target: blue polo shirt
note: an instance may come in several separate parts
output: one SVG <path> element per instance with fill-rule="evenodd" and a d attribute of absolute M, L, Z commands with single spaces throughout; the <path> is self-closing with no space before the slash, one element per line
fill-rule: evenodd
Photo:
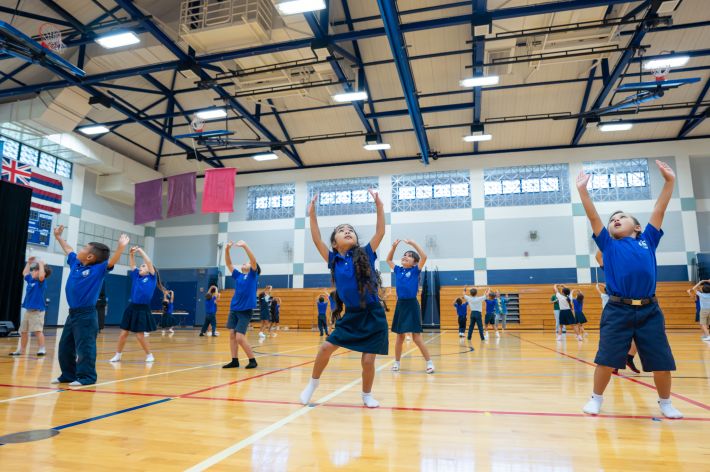
<path fill-rule="evenodd" d="M 332 296 L 330 296 L 328 297 L 329 301 L 331 310 L 335 310 L 337 305 L 335 301 Z"/>
<path fill-rule="evenodd" d="M 28 310 L 33 310 L 46 311 L 46 299 L 45 295 L 46 287 L 46 283 L 33 278 L 32 276 L 28 274 L 24 278 L 27 283 L 25 296 L 22 307 Z"/>
<path fill-rule="evenodd" d="M 598 235 L 593 237 L 598 247 L 602 251 L 606 284 L 608 294 L 625 298 L 639 299 L 652 297 L 655 293 L 656 288 L 657 266 L 655 251 L 660 240 L 663 235 L 663 231 L 656 228 L 649 223 L 642 233 L 635 239 L 628 237 L 620 239 L 613 239 L 605 226 Z"/>
<path fill-rule="evenodd" d="M 418 265 L 416 265 L 409 268 L 405 268 L 400 266 L 395 266 L 394 269 L 396 288 L 397 297 L 400 299 L 411 299 L 417 297 L 419 282 L 419 276 L 421 272 Z"/>
<path fill-rule="evenodd" d="M 95 307 L 106 273 L 114 268 L 108 268 L 108 260 L 101 263 L 85 266 L 79 261 L 75 252 L 71 252 L 67 258 L 67 263 L 70 268 L 68 279 L 65 288 L 65 293 L 68 304 L 70 308 Z"/>
<path fill-rule="evenodd" d="M 328 302 L 317 302 L 318 315 L 325 315 L 327 310 L 328 304 Z"/>
<path fill-rule="evenodd" d="M 494 299 L 487 299 L 485 300 L 486 308 L 486 314 L 494 314 L 495 312 L 496 300 Z"/>
<path fill-rule="evenodd" d="M 503 314 L 507 314 L 508 313 L 508 309 L 507 307 L 508 301 L 507 297 L 501 296 L 499 299 L 499 300 L 501 311 Z"/>
<path fill-rule="evenodd" d="M 573 305 L 575 313 L 578 313 L 583 312 L 583 303 L 576 299 L 573 300 Z"/>
<path fill-rule="evenodd" d="M 215 314 L 217 310 L 217 306 L 216 299 L 213 295 L 213 297 L 209 299 L 205 299 L 205 312 L 208 314 Z"/>
<path fill-rule="evenodd" d="M 468 302 L 466 302 L 460 305 L 454 303 L 454 307 L 456 308 L 457 314 L 460 317 L 465 317 L 467 314 Z"/>
<path fill-rule="evenodd" d="M 235 281 L 235 291 L 230 304 L 230 310 L 235 311 L 242 311 L 254 309 L 256 306 L 256 297 L 255 297 L 258 279 L 258 274 L 256 270 L 252 269 L 246 274 L 235 268 L 231 274 Z"/>
<path fill-rule="evenodd" d="M 155 274 L 151 274 L 149 273 L 144 276 L 140 276 L 138 267 L 129 273 L 132 284 L 131 288 L 130 301 L 135 304 L 150 304 L 156 286 L 157 280 Z"/>
<path fill-rule="evenodd" d="M 334 274 L 336 289 L 340 298 L 347 307 L 355 308 L 360 306 L 360 295 L 358 290 L 358 286 L 355 274 L 355 268 L 353 263 L 352 250 L 348 250 L 343 256 L 336 252 L 329 251 L 328 267 L 334 267 Z M 373 285 L 376 285 L 376 279 L 375 262 L 377 256 L 372 249 L 369 243 L 363 248 L 369 259 L 371 270 Z M 379 298 L 376 292 L 365 294 L 365 304 L 378 303 Z"/>

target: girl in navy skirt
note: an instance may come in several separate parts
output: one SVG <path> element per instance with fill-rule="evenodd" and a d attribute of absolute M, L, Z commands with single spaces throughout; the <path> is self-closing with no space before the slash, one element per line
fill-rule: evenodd
<path fill-rule="evenodd" d="M 281 299 L 277 297 L 273 297 L 270 309 L 270 324 L 269 328 L 270 332 L 273 328 L 274 331 L 279 330 L 280 318 L 280 309 Z M 272 336 L 276 336 L 276 333 L 272 333 Z"/>
<path fill-rule="evenodd" d="M 130 277 L 132 282 L 130 302 L 124 313 L 120 324 L 121 332 L 119 336 L 116 352 L 110 362 L 121 362 L 122 352 L 126 342 L 129 332 L 133 332 L 146 354 L 146 362 L 154 362 L 154 357 L 150 350 L 149 343 L 144 337 L 144 332 L 150 332 L 156 330 L 156 324 L 152 316 L 150 305 L 151 300 L 156 287 L 163 290 L 158 271 L 153 265 L 151 260 L 140 247 L 132 247 L 129 252 L 129 263 L 131 268 Z M 143 265 L 136 269 L 135 256 L 136 251 L 143 259 Z"/>
<path fill-rule="evenodd" d="M 421 311 L 417 296 L 420 274 L 427 260 L 427 256 L 419 245 L 414 240 L 404 240 L 405 243 L 413 247 L 416 251 L 407 250 L 401 258 L 401 266 L 395 265 L 393 261 L 394 253 L 401 240 L 395 240 L 389 253 L 386 261 L 395 274 L 397 301 L 391 331 L 397 334 L 395 349 L 395 361 L 392 367 L 392 371 L 399 371 L 403 345 L 406 333 L 412 333 L 412 339 L 419 348 L 426 361 L 426 372 L 432 374 L 435 369 L 427 348 L 422 339 L 422 332 Z"/>
<path fill-rule="evenodd" d="M 588 321 L 586 317 L 583 312 L 584 296 L 581 290 L 573 290 L 571 294 L 573 299 L 573 303 L 574 313 L 578 327 L 580 337 L 586 336 L 584 329 L 584 324 Z"/>
<path fill-rule="evenodd" d="M 573 325 L 577 339 L 581 341 L 582 339 L 579 335 L 577 324 L 572 309 L 572 302 L 570 296 L 571 292 L 569 288 L 563 285 L 553 285 L 553 287 L 560 307 L 559 326 L 557 336 L 558 341 L 562 341 L 562 327 L 564 326 Z"/>
<path fill-rule="evenodd" d="M 336 227 L 330 237 L 330 248 L 322 241 L 316 214 L 316 204 L 318 193 L 314 196 L 309 206 L 311 236 L 318 251 L 327 263 L 339 298 L 346 307 L 344 316 L 338 320 L 335 329 L 321 346 L 315 360 L 311 379 L 300 395 L 301 404 L 308 404 L 319 383 L 320 376 L 327 365 L 332 354 L 340 347 L 363 353 L 361 359 L 362 371 L 362 399 L 365 406 L 371 408 L 379 407 L 379 403 L 373 397 L 371 392 L 375 374 L 375 359 L 377 354 L 388 355 L 388 325 L 384 310 L 379 300 L 379 274 L 375 267 L 376 256 L 375 252 L 385 234 L 385 215 L 383 205 L 378 194 L 370 190 L 369 192 L 375 202 L 377 213 L 376 233 L 365 247 L 360 246 L 357 233 L 350 224 L 341 224 Z"/>
<path fill-rule="evenodd" d="M 166 332 L 166 328 L 168 329 L 170 334 L 174 334 L 175 318 L 173 315 L 174 307 L 174 292 L 171 290 L 163 289 L 164 298 L 163 299 L 163 313 L 160 320 L 160 326 L 162 329 L 163 336 Z"/>

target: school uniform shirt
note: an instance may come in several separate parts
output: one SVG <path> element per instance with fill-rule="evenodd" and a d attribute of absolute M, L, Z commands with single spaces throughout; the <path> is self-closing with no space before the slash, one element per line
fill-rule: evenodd
<path fill-rule="evenodd" d="M 328 267 L 334 267 L 334 275 L 336 288 L 338 295 L 346 307 L 356 308 L 360 306 L 360 295 L 356 278 L 352 254 L 352 250 L 349 250 L 343 255 L 337 252 L 329 251 Z M 372 277 L 372 285 L 376 287 L 376 271 L 374 263 L 377 258 L 376 254 L 369 243 L 363 248 L 369 259 Z M 372 292 L 365 293 L 365 304 L 379 303 L 379 298 L 376 290 Z"/>
<path fill-rule="evenodd" d="M 328 305 L 328 302 L 317 302 L 318 315 L 320 316 L 322 315 L 323 317 L 326 313 Z"/>
<path fill-rule="evenodd" d="M 398 299 L 411 299 L 417 297 L 419 282 L 419 276 L 421 272 L 418 265 L 407 268 L 395 265 L 394 270 L 396 287 L 396 291 Z"/>
<path fill-rule="evenodd" d="M 215 299 L 214 295 L 211 299 L 205 299 L 205 312 L 208 314 L 215 314 L 217 309 L 216 297 Z"/>
<path fill-rule="evenodd" d="M 235 281 L 235 291 L 230 304 L 230 311 L 242 311 L 254 309 L 256 306 L 256 300 L 255 295 L 258 279 L 258 275 L 257 271 L 252 269 L 246 274 L 235 268 L 231 274 Z"/>
<path fill-rule="evenodd" d="M 560 310 L 567 310 L 571 309 L 570 304 L 568 301 L 567 297 L 561 293 L 558 293 L 557 296 L 558 301 Z"/>
<path fill-rule="evenodd" d="M 577 313 L 583 312 L 583 303 L 576 299 L 574 299 L 573 302 L 574 312 Z"/>
<path fill-rule="evenodd" d="M 25 297 L 23 302 L 22 307 L 28 310 L 33 310 L 46 311 L 46 306 L 45 295 L 46 287 L 45 282 L 41 282 L 28 274 L 24 278 L 27 284 Z"/>
<path fill-rule="evenodd" d="M 467 309 L 469 305 L 469 303 L 467 302 L 460 305 L 454 303 L 454 307 L 456 308 L 457 314 L 460 317 L 466 317 L 467 313 Z"/>
<path fill-rule="evenodd" d="M 605 227 L 600 231 L 599 235 L 592 237 L 603 254 L 604 270 L 608 294 L 625 298 L 638 299 L 650 298 L 655 295 L 657 271 L 657 264 L 655 252 L 658 244 L 664 233 L 649 223 L 642 233 L 636 239 L 629 237 L 614 240 Z"/>
<path fill-rule="evenodd" d="M 472 312 L 475 311 L 482 312 L 483 310 L 482 308 L 484 300 L 486 300 L 486 296 L 472 297 L 473 296 L 463 295 L 469 305 Z"/>
<path fill-rule="evenodd" d="M 550 299 L 552 301 L 554 301 L 553 308 L 554 311 L 559 311 L 560 309 L 559 303 L 557 298 L 556 295 L 552 295 Z"/>
<path fill-rule="evenodd" d="M 144 276 L 140 276 L 138 267 L 129 273 L 132 284 L 130 298 L 131 303 L 138 304 L 150 304 L 157 282 L 155 274 L 148 273 Z"/>
<path fill-rule="evenodd" d="M 68 255 L 67 260 L 70 270 L 67 282 L 65 288 L 65 293 L 68 305 L 72 308 L 95 307 L 106 273 L 114 269 L 108 267 L 108 260 L 101 263 L 85 266 L 79 261 L 75 252 L 72 252 Z"/>
<path fill-rule="evenodd" d="M 710 310 L 710 293 L 704 293 L 696 290 L 697 300 L 699 304 L 699 309 L 702 310 Z"/>
<path fill-rule="evenodd" d="M 486 308 L 486 314 L 494 314 L 495 310 L 496 300 L 487 299 L 485 300 Z"/>
<path fill-rule="evenodd" d="M 508 312 L 507 303 L 508 305 L 508 299 L 505 297 L 501 297 L 499 300 L 500 307 L 503 314 L 507 314 Z"/>

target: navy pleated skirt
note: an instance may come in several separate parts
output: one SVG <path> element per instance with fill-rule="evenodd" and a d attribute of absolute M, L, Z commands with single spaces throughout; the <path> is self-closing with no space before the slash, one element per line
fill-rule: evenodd
<path fill-rule="evenodd" d="M 136 333 L 141 332 L 150 332 L 156 330 L 156 323 L 151 312 L 150 306 L 146 304 L 136 304 L 130 303 L 125 310 L 120 325 L 121 329 Z"/>
<path fill-rule="evenodd" d="M 421 311 L 419 303 L 415 297 L 411 299 L 398 299 L 396 305 L 394 317 L 392 323 L 391 331 L 398 334 L 411 333 L 422 333 Z"/>
<path fill-rule="evenodd" d="M 587 318 L 586 317 L 582 311 L 575 313 L 576 321 L 579 324 L 583 324 L 588 322 Z"/>
<path fill-rule="evenodd" d="M 559 324 L 562 325 L 570 325 L 578 323 L 575 319 L 574 315 L 570 309 L 562 309 L 564 310 L 560 310 L 559 319 Z"/>
<path fill-rule="evenodd" d="M 335 345 L 359 352 L 384 355 L 388 354 L 388 325 L 384 310 L 380 303 L 369 303 L 365 309 L 358 307 L 351 308 L 347 307 L 345 313 L 341 319 L 337 321 L 334 331 L 328 336 L 327 341 Z"/>

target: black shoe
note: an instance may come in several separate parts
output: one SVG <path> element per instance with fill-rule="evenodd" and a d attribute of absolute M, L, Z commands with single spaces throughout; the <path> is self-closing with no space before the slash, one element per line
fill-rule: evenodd
<path fill-rule="evenodd" d="M 201 337 L 205 336 L 205 334 L 203 333 L 199 333 L 200 338 Z"/>
<path fill-rule="evenodd" d="M 257 367 L 257 363 L 255 359 L 251 358 L 253 359 L 250 359 L 248 365 L 244 367 L 246 368 L 244 369 L 252 369 Z"/>
<path fill-rule="evenodd" d="M 44 356 L 47 354 L 44 352 L 37 352 L 37 354 L 36 355 L 40 357 Z"/>
<path fill-rule="evenodd" d="M 15 352 L 11 352 L 10 351 L 9 356 L 18 357 L 16 356 L 20 356 L 23 354 L 17 351 L 13 351 Z"/>
<path fill-rule="evenodd" d="M 640 373 L 640 370 L 635 366 L 634 359 L 632 356 L 628 356 L 627 359 L 626 363 L 627 367 L 635 373 L 638 374 Z"/>
<path fill-rule="evenodd" d="M 238 368 L 239 366 L 239 361 L 237 360 L 232 360 L 231 362 L 223 366 L 223 368 Z"/>

